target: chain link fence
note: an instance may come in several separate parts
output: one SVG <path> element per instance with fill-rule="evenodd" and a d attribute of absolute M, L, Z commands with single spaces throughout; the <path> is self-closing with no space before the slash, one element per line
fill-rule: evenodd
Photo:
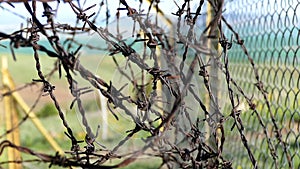
<path fill-rule="evenodd" d="M 254 112 L 249 110 L 246 100 L 240 99 L 238 109 L 242 111 L 241 118 L 245 127 L 244 132 L 253 153 L 258 163 L 258 168 L 289 168 L 288 159 L 290 158 L 294 168 L 300 168 L 300 140 L 299 136 L 300 116 L 299 98 L 300 88 L 300 65 L 299 61 L 300 57 L 300 34 L 300 1 L 294 0 L 285 0 L 281 1 L 271 0 L 242 0 L 238 2 L 234 1 L 227 2 L 224 9 L 224 16 L 234 29 L 244 41 L 246 47 L 255 64 L 256 70 L 254 70 L 243 50 L 237 45 L 233 45 L 228 54 L 230 64 L 228 69 L 232 72 L 231 76 L 242 89 L 247 96 L 252 99 L 255 104 L 258 115 Z M 226 157 L 234 162 L 234 168 L 249 168 L 252 166 L 247 153 L 234 128 L 233 131 L 227 122 L 226 129 L 226 142 L 224 146 Z M 225 78 L 219 76 L 219 82 L 217 87 L 219 90 L 219 100 L 226 100 L 227 88 Z M 255 71 L 257 72 L 264 85 L 269 103 L 264 102 L 264 95 L 255 87 L 256 82 Z M 287 146 L 288 154 L 284 153 L 284 148 L 277 139 L 276 128 L 272 120 L 273 115 L 280 132 L 283 143 Z M 232 108 L 229 102 L 225 103 L 220 101 L 222 112 L 230 112 Z M 230 37 L 232 33 L 228 28 L 224 28 L 226 36 Z M 235 95 L 241 95 L 238 90 L 234 90 Z"/>
<path fill-rule="evenodd" d="M 0 143 L 0 155 L 6 146 L 34 156 L 45 163 L 66 167 L 97 168 L 112 168 L 125 167 L 139 158 L 143 158 L 158 157 L 161 163 L 159 167 L 178 168 L 300 168 L 299 137 L 300 110 L 299 106 L 300 78 L 299 54 L 300 2 L 295 0 L 286 1 L 254 0 L 227 1 L 219 0 L 198 1 L 195 5 L 190 0 L 174 1 L 175 8 L 171 13 L 175 18 L 172 29 L 158 23 L 159 17 L 165 18 L 164 9 L 159 10 L 160 0 L 149 0 L 148 11 L 141 10 L 142 0 L 137 5 L 131 1 L 121 0 L 117 9 L 115 29 L 109 28 L 109 12 L 106 8 L 106 28 L 99 26 L 94 22 L 101 10 L 102 6 L 110 1 L 100 3 L 99 9 L 88 14 L 98 6 L 94 5 L 84 8 L 79 2 L 66 1 L 77 19 L 76 25 L 60 24 L 54 20 L 54 10 L 45 1 L 43 5 L 44 15 L 47 19 L 47 25 L 36 13 L 36 0 L 31 4 L 24 2 L 24 6 L 30 14 L 31 21 L 26 28 L 10 34 L 0 31 L 1 40 L 10 40 L 11 53 L 14 58 L 13 48 L 26 47 L 32 48 L 36 68 L 39 78 L 32 81 L 43 85 L 41 93 L 43 92 L 52 99 L 69 139 L 71 150 L 66 152 L 66 157 L 33 152 L 29 147 L 23 147 L 6 140 Z M 77 74 L 105 97 L 115 123 L 120 118 L 129 119 L 126 123 L 126 130 L 116 144 L 107 149 L 97 142 L 98 128 L 94 134 L 80 96 L 93 91 L 85 87 L 74 78 Z M 58 59 L 51 74 L 57 71 L 60 76 L 62 69 L 65 74 L 69 89 L 74 99 L 69 107 L 77 106 L 85 131 L 84 143 L 76 137 L 75 130 L 63 111 L 53 91 L 55 86 L 50 83 L 40 67 L 39 53 L 45 53 L 50 57 Z M 79 32 L 84 33 L 93 32 L 108 45 L 98 50 L 108 52 L 117 75 L 106 81 L 86 68 L 80 62 L 78 54 L 82 47 L 97 48 L 74 41 Z M 124 153 L 130 141 L 138 141 L 142 144 L 137 149 Z M 58 40 L 66 30 L 72 37 L 68 42 L 62 43 Z M 132 42 L 123 37 L 122 25 L 130 33 Z M 47 39 L 53 50 L 39 42 L 40 35 Z M 120 19 L 120 13 L 125 13 L 131 22 Z M 121 162 L 115 165 L 108 161 L 123 158 Z M 150 16 L 151 8 L 155 8 L 154 16 Z M 3 98 L 13 92 L 2 93 Z M 24 161 L 11 161 L 18 164 Z M 31 35 L 23 37 L 22 33 Z"/>

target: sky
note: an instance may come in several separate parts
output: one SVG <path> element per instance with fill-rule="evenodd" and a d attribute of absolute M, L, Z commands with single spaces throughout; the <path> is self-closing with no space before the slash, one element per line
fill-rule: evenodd
<path fill-rule="evenodd" d="M 5 33 L 10 34 L 20 29 L 22 23 L 24 28 L 27 26 L 27 20 L 31 17 L 29 13 L 26 9 L 23 3 L 13 3 L 14 8 L 6 3 L 0 3 L 0 31 Z M 66 24 L 74 26 L 76 22 L 76 16 L 68 3 L 65 3 L 61 0 L 58 7 L 58 10 L 55 17 L 55 23 Z M 120 13 L 124 23 L 126 31 L 122 30 L 120 31 L 125 38 L 131 36 L 133 28 L 133 20 L 126 16 L 127 12 L 126 10 L 121 10 Z M 111 17 L 109 21 L 110 25 L 113 25 L 116 18 L 115 15 L 119 6 L 119 0 L 108 0 L 108 9 L 109 7 Z M 81 6 L 84 9 L 92 5 L 96 4 L 96 6 L 86 12 L 88 16 L 93 13 L 98 11 L 100 5 L 99 5 L 102 0 L 87 0 L 83 6 L 84 0 L 80 0 Z M 177 8 L 173 2 L 169 0 L 161 0 L 160 7 L 166 14 L 167 12 L 171 18 L 171 12 L 176 12 Z M 102 8 L 99 16 L 96 21 L 96 26 L 105 27 L 105 23 L 106 15 L 105 17 L 106 7 L 106 3 Z M 42 17 L 43 13 L 43 7 L 41 2 L 37 2 L 37 16 L 40 21 L 44 24 L 46 23 L 46 17 Z M 139 7 L 139 0 L 127 0 L 127 3 L 132 7 Z M 144 4 L 142 8 L 145 14 L 148 10 L 149 4 L 144 0 Z M 49 3 L 53 10 L 57 10 L 57 1 Z M 92 34 L 89 38 L 91 41 L 96 35 Z M 8 43 L 7 41 L 2 41 L 1 44 Z M 180 0 L 179 5 L 185 0 Z M 126 6 L 120 5 L 121 9 Z M 73 2 L 78 6 L 77 1 Z M 4 52 L 1 50 L 4 48 L 0 48 L 0 52 Z M 9 49 L 5 49 L 6 52 Z M 106 2 L 106 0 L 103 1 Z M 95 38 L 98 39 L 98 37 Z"/>
<path fill-rule="evenodd" d="M 31 17 L 25 7 L 24 7 L 23 3 L 14 3 L 15 9 L 9 5 L 5 3 L 0 3 L 0 28 L 3 32 L 3 30 L 16 30 L 20 28 L 20 23 L 26 24 L 26 19 Z M 56 20 L 61 23 L 75 23 L 76 17 L 69 4 L 61 2 L 59 5 L 59 9 L 56 16 Z M 115 19 L 116 10 L 119 6 L 119 0 L 108 0 L 108 7 L 110 10 L 110 16 L 111 14 L 110 23 Z M 96 3 L 96 6 L 87 12 L 87 15 L 97 11 L 100 5 L 98 4 L 103 0 L 87 0 L 83 8 L 88 7 Z M 163 9 L 169 13 L 175 10 L 174 6 L 170 5 L 169 0 L 163 0 L 160 5 Z M 101 16 L 96 23 L 103 24 L 105 19 L 106 4 L 101 9 Z M 139 0 L 127 0 L 128 4 L 132 6 L 139 7 Z M 40 19 L 43 11 L 38 9 L 43 9 L 42 4 L 37 2 L 38 8 L 37 15 Z M 57 8 L 57 2 L 51 2 L 50 5 L 53 9 Z M 146 12 L 148 9 L 148 3 L 144 3 L 142 7 Z M 121 15 L 125 16 L 127 12 L 125 10 L 121 11 Z M 11 12 L 17 12 L 21 16 L 16 16 Z M 82 6 L 84 1 L 80 1 Z M 77 3 L 75 0 L 74 2 L 76 5 Z M 44 21 L 47 20 L 43 17 Z M 124 7 L 122 4 L 120 7 Z"/>
<path fill-rule="evenodd" d="M 240 0 L 240 4 L 235 1 L 225 1 L 225 5 L 224 14 L 231 9 L 232 5 L 245 6 L 245 8 L 251 6 L 255 8 L 259 7 L 258 11 L 252 9 L 246 12 L 248 13 L 254 12 L 260 15 L 264 12 L 273 13 L 276 11 L 280 12 L 282 10 L 287 11 L 288 16 L 300 15 L 300 6 L 298 0 Z M 20 23 L 26 24 L 26 18 L 31 18 L 28 12 L 24 7 L 23 3 L 14 3 L 15 8 L 12 7 L 5 3 L 0 3 L 0 30 L 16 30 L 20 27 Z M 61 2 L 59 5 L 59 9 L 57 13 L 56 20 L 61 23 L 68 23 L 70 24 L 75 23 L 75 15 L 69 5 L 61 0 Z M 171 15 L 171 12 L 176 12 L 177 8 L 173 0 L 161 0 L 160 4 L 160 8 L 167 13 Z M 119 0 L 108 0 L 108 7 L 110 10 L 111 17 L 110 22 L 114 22 L 116 10 L 119 6 Z M 98 12 L 99 4 L 102 0 L 86 0 L 85 6 L 83 6 L 84 0 L 80 0 L 81 6 L 84 8 L 88 7 L 94 4 L 98 5 L 87 12 L 87 13 Z M 102 7 L 101 18 L 100 16 L 96 24 L 103 24 L 105 19 L 105 12 L 106 4 Z M 139 0 L 127 0 L 127 2 L 130 6 L 139 7 Z M 147 0 L 143 0 L 144 4 L 142 7 L 147 12 L 149 4 Z M 199 0 L 193 0 L 191 6 L 194 10 L 199 3 Z M 49 3 L 53 9 L 57 9 L 57 1 Z M 8 11 L 8 10 L 16 12 L 22 16 L 22 17 L 17 16 Z M 185 0 L 175 0 L 180 6 Z M 41 18 L 43 10 L 38 10 L 38 16 Z M 41 3 L 36 3 L 40 6 L 36 9 L 43 9 Z M 125 11 L 121 11 L 121 15 L 125 16 L 127 12 Z M 75 1 L 73 2 L 76 4 L 78 3 Z M 122 4 L 121 7 L 125 7 Z M 106 0 L 103 1 L 106 2 Z"/>
<path fill-rule="evenodd" d="M 12 7 L 5 3 L 1 3 L 1 4 L 5 9 L 0 10 L 0 19 L 1 17 L 0 25 L 2 29 L 4 28 L 5 30 L 10 29 L 17 29 L 15 23 L 26 23 L 26 19 L 31 17 L 30 16 L 28 12 L 25 8 L 23 4 L 24 3 L 14 3 L 15 7 L 15 8 Z M 66 23 L 75 22 L 74 19 L 76 17 L 74 13 L 70 7 L 69 4 L 61 2 L 59 5 L 59 9 L 56 14 L 56 18 L 58 22 L 62 23 Z M 95 11 L 99 8 L 99 4 L 98 1 L 92 0 L 88 0 L 84 7 L 87 7 L 91 5 L 96 4 L 98 5 L 94 8 L 89 11 Z M 42 10 L 38 10 L 43 8 L 41 3 L 37 3 L 37 10 L 38 8 L 37 15 L 40 19 L 42 15 Z M 112 1 L 110 9 L 112 10 L 113 8 L 116 9 L 118 5 L 118 3 L 114 3 L 117 1 Z M 58 3 L 54 2 L 53 3 L 49 3 L 53 10 L 57 8 L 57 4 Z M 22 16 L 17 16 L 12 13 L 13 12 L 17 12 L 17 13 L 21 15 Z M 12 12 L 7 11 L 9 10 L 12 11 Z"/>

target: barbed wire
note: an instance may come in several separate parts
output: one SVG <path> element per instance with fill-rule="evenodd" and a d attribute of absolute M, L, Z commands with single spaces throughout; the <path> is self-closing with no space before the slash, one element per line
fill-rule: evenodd
<path fill-rule="evenodd" d="M 0 40 L 9 40 L 13 59 L 18 60 L 13 48 L 32 47 L 35 62 L 35 66 L 39 79 L 34 79 L 33 83 L 40 82 L 43 86 L 44 98 L 47 94 L 51 99 L 66 130 L 65 134 L 71 141 L 70 151 L 64 156 L 36 152 L 27 147 L 22 147 L 7 140 L 0 142 L 0 156 L 5 148 L 10 147 L 35 157 L 37 161 L 65 167 L 98 168 L 113 168 L 124 167 L 136 161 L 139 156 L 148 156 L 159 157 L 162 162 L 160 167 L 176 168 L 235 168 L 240 165 L 244 167 L 239 161 L 248 161 L 243 165 L 254 168 L 263 168 L 270 166 L 277 168 L 293 168 L 298 167 L 299 155 L 297 150 L 292 149 L 289 140 L 289 135 L 294 134 L 296 146 L 299 137 L 299 122 L 293 122 L 287 130 L 278 114 L 280 110 L 273 107 L 274 96 L 270 96 L 269 92 L 279 97 L 282 90 L 292 93 L 290 89 L 281 85 L 270 89 L 268 81 L 265 82 L 264 70 L 275 70 L 274 80 L 279 71 L 260 64 L 254 49 L 248 47 L 253 40 L 249 42 L 241 27 L 231 24 L 236 23 L 224 9 L 234 2 L 200 0 L 193 12 L 191 6 L 191 1 L 187 0 L 181 3 L 174 2 L 179 9 L 172 11 L 176 21 L 167 18 L 167 22 L 174 22 L 173 34 L 169 35 L 158 23 L 158 15 L 166 16 L 165 11 L 160 10 L 160 0 L 151 0 L 147 11 L 143 11 L 141 7 L 144 2 L 140 0 L 138 9 L 125 0 L 120 0 L 116 15 L 117 21 L 116 32 L 110 30 L 108 25 L 111 15 L 108 7 L 109 1 L 101 1 L 98 10 L 88 15 L 87 13 L 96 9 L 96 4 L 85 8 L 79 0 L 76 4 L 69 0 L 65 1 L 76 15 L 77 19 L 75 26 L 65 23 L 56 22 L 53 10 L 47 0 L 37 1 L 7 1 L 12 7 L 14 2 L 22 2 L 31 16 L 28 26 L 12 33 L 0 32 Z M 92 87 L 97 90 L 106 98 L 109 109 L 117 121 L 122 115 L 115 110 L 123 111 L 135 127 L 127 131 L 127 135 L 110 150 L 96 141 L 99 127 L 93 132 L 83 106 L 81 96 L 92 91 Z M 118 71 L 127 80 L 121 87 L 112 81 L 107 82 L 80 63 L 79 53 L 85 43 L 75 39 L 78 34 L 95 33 L 107 44 L 107 48 L 85 45 L 91 49 L 108 51 Z M 51 74 L 58 71 L 60 79 L 63 71 L 66 76 L 70 92 L 74 98 L 70 107 L 77 105 L 86 134 L 85 141 L 80 141 L 74 136 L 74 132 L 67 120 L 58 100 L 54 94 L 55 86 L 51 84 L 42 71 L 39 54 L 42 52 L 58 61 Z M 120 32 L 120 15 L 123 11 L 127 12 L 127 17 L 133 20 L 132 33 L 133 42 L 128 44 Z M 131 152 L 121 153 L 120 149 L 138 133 L 143 132 L 148 133 L 148 137 L 142 138 L 143 144 L 139 149 Z M 96 18 L 102 14 L 102 6 L 106 4 L 106 29 L 96 25 Z M 286 71 L 291 73 L 289 81 L 298 73 L 296 64 L 298 47 L 293 58 L 293 69 L 284 69 L 282 79 Z M 299 91 L 292 89 L 295 111 L 292 112 L 288 123 L 292 122 L 299 113 L 295 105 Z M 43 3 L 45 23 L 36 15 L 37 3 Z M 129 85 L 135 86 L 136 99 L 123 90 Z M 78 75 L 89 83 L 90 87 L 83 87 L 73 78 Z M 206 11 L 210 5 L 212 9 L 213 17 L 205 23 Z M 115 56 L 122 57 L 126 60 L 125 70 L 117 60 Z M 123 159 L 115 165 L 106 165 L 107 160 Z M 40 43 L 40 35 L 51 45 L 47 47 Z M 36 162 L 32 161 L 7 161 L 0 164 L 11 163 Z M 69 38 L 62 44 L 61 35 L 70 34 Z M 155 8 L 154 19 L 150 16 L 151 8 Z M 253 131 L 252 127 L 263 130 L 261 134 Z M 262 154 L 268 159 L 269 164 L 265 164 Z M 6 97 L 18 89 L 1 95 Z M 240 81 L 240 76 L 247 80 L 245 84 Z M 288 104 L 284 103 L 276 104 L 282 108 Z M 137 45 L 141 46 L 142 53 L 137 51 Z M 148 85 L 152 86 L 150 92 L 145 89 Z M 241 108 L 245 103 L 249 105 L 247 109 Z M 199 109 L 189 106 L 197 103 Z M 257 148 L 266 149 L 267 155 Z M 151 76 L 150 81 L 145 80 L 146 75 Z M 242 75 L 237 73 L 246 68 Z M 253 144 L 253 137 L 259 137 Z M 24 38 L 23 33 L 31 35 Z M 141 78 L 137 77 L 137 73 L 141 73 Z M 162 92 L 158 91 L 161 83 Z M 237 16 L 243 16 L 243 13 L 238 13 Z M 79 46 L 74 50 L 73 45 Z M 267 79 L 273 78 L 271 74 Z M 14 130 L 7 131 L 4 135 Z M 294 29 L 298 29 L 294 23 Z M 265 141 L 267 145 L 262 147 Z M 232 142 L 238 143 L 232 146 Z M 279 70 L 283 69 L 277 65 Z M 102 148 L 97 149 L 98 145 Z"/>

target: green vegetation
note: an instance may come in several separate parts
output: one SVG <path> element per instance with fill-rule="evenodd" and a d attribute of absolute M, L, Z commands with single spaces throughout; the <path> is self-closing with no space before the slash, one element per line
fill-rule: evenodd
<path fill-rule="evenodd" d="M 55 106 L 51 103 L 46 103 L 43 108 L 36 113 L 37 117 L 42 118 L 51 116 L 56 115 L 57 115 L 57 110 Z"/>

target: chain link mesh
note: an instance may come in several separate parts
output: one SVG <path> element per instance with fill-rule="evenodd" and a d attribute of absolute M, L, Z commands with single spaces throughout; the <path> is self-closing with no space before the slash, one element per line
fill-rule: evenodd
<path fill-rule="evenodd" d="M 299 135 L 300 117 L 299 97 L 300 89 L 300 49 L 299 45 L 300 19 L 300 2 L 296 0 L 285 0 L 281 1 L 265 0 L 242 0 L 240 1 L 229 1 L 225 6 L 224 16 L 234 29 L 244 41 L 249 54 L 253 59 L 259 76 L 264 85 L 269 102 L 270 100 L 271 114 L 268 108 L 267 103 L 263 101 L 263 96 L 254 85 L 256 83 L 254 70 L 244 52 L 238 45 L 234 44 L 228 54 L 230 66 L 231 76 L 243 90 L 245 94 L 255 102 L 257 112 L 260 116 L 263 124 L 260 123 L 258 115 L 247 109 L 249 109 L 246 101 L 241 99 L 238 109 L 242 111 L 241 116 L 245 128 L 244 131 L 248 142 L 258 163 L 258 168 L 288 168 L 288 157 L 292 162 L 293 168 L 300 168 L 300 139 Z M 234 168 L 248 168 L 253 167 L 250 161 L 247 153 L 237 133 L 236 129 L 231 129 L 230 123 L 226 123 L 226 141 L 224 147 L 224 152 L 227 158 L 233 161 Z M 282 136 L 282 140 L 287 146 L 289 158 L 285 153 L 277 138 L 274 126 L 272 122 L 271 113 L 273 114 Z M 220 77 L 218 86 L 219 90 L 219 100 L 225 100 L 227 91 L 225 78 Z M 220 103 L 222 111 L 229 114 L 232 108 L 229 102 Z M 227 37 L 231 36 L 232 32 L 225 28 L 225 33 Z M 236 89 L 235 94 L 240 95 Z"/>
<path fill-rule="evenodd" d="M 19 35 L 0 33 L 2 38 L 11 40 L 11 45 L 19 46 L 21 41 L 24 47 L 32 47 L 35 53 L 36 69 L 40 78 L 34 82 L 43 82 L 43 91 L 48 93 L 53 101 L 66 130 L 66 134 L 72 142 L 72 153 L 82 155 L 80 159 L 74 156 L 70 159 L 36 153 L 28 148 L 15 145 L 8 141 L 3 141 L 0 146 L 1 152 L 6 147 L 11 147 L 23 152 L 39 157 L 43 162 L 63 166 L 79 166 L 83 168 L 99 168 L 102 163 L 111 158 L 120 157 L 115 155 L 137 133 L 143 130 L 151 135 L 142 149 L 123 155 L 126 159 L 112 168 L 127 166 L 151 147 L 154 152 L 153 156 L 161 157 L 164 165 L 169 168 L 232 168 L 266 168 L 300 168 L 300 140 L 299 136 L 300 120 L 299 96 L 300 90 L 299 42 L 300 16 L 300 0 L 243 0 L 237 1 L 209 0 L 213 12 L 209 11 L 207 4 L 202 7 L 204 0 L 200 1 L 195 12 L 191 7 L 190 0 L 186 0 L 176 4 L 178 11 L 174 9 L 175 23 L 170 31 L 170 40 L 156 21 L 154 26 L 140 16 L 148 16 L 142 12 L 138 13 L 134 4 L 121 0 L 122 7 L 117 10 L 124 10 L 134 21 L 133 29 L 144 28 L 139 31 L 144 33 L 144 39 L 138 32 L 135 42 L 139 42 L 142 47 L 133 46 L 120 36 L 118 26 L 116 36 L 111 33 L 112 29 L 106 29 L 99 27 L 90 20 L 95 13 L 88 16 L 85 12 L 96 6 L 94 5 L 84 9 L 70 1 L 69 4 L 78 19 L 83 22 L 83 26 L 60 25 L 56 29 L 51 13 L 47 15 L 55 38 L 46 34 L 46 28 L 37 20 L 35 12 L 31 14 L 33 19 L 32 32 L 33 39 L 27 39 Z M 98 89 L 107 100 L 130 118 L 135 126 L 134 130 L 127 130 L 128 135 L 117 144 L 107 155 L 97 154 L 103 150 L 95 150 L 94 142 L 97 136 L 92 133 L 80 97 L 84 93 L 91 92 L 86 88 L 80 88 L 71 76 L 70 71 L 78 72 L 82 78 L 88 80 L 91 85 Z M 127 72 L 121 69 L 118 62 L 114 61 L 121 75 L 129 77 L 121 87 L 115 87 L 116 83 L 111 80 L 109 84 L 95 75 L 78 62 L 75 54 L 80 50 L 82 43 L 74 53 L 68 51 L 72 48 L 65 49 L 56 39 L 57 29 L 66 29 L 75 30 L 73 40 L 77 30 L 85 30 L 86 26 L 95 32 L 110 46 L 104 49 L 111 52 L 111 56 L 120 53 L 126 58 Z M 54 87 L 46 79 L 42 72 L 37 50 L 59 59 L 65 69 L 71 92 L 75 98 L 71 105 L 76 102 L 82 119 L 82 123 L 86 129 L 85 150 L 81 152 L 79 146 L 80 141 L 76 139 L 52 91 Z M 35 31 L 39 31 L 60 50 L 53 52 L 40 45 L 36 44 L 37 35 Z M 142 80 L 141 85 L 137 85 L 139 77 L 137 72 L 148 73 L 153 79 L 151 95 L 147 98 L 145 88 L 148 84 Z M 137 89 L 136 99 L 132 99 L 130 95 L 124 92 L 125 86 L 132 83 Z M 159 80 L 162 84 L 162 97 L 158 97 L 156 86 Z M 150 111 L 150 106 L 163 97 L 163 106 L 159 105 Z M 200 80 L 191 81 L 195 70 L 199 71 Z M 149 8 L 156 6 L 157 10 L 160 1 L 149 0 L 150 4 Z M 146 56 L 154 61 L 153 65 L 147 64 Z M 143 49 L 143 53 L 139 56 L 135 47 Z M 51 8 L 44 3 L 45 15 Z M 26 9 L 31 12 L 31 6 L 24 1 Z M 129 110 L 130 105 L 136 107 L 136 112 Z M 95 163 L 88 160 L 93 158 L 100 158 Z M 137 71 L 131 67 L 131 63 L 138 66 Z M 210 48 L 219 48 L 219 50 L 211 53 Z M 194 32 L 194 25 L 197 21 L 198 30 Z M 158 119 L 162 120 L 157 126 L 153 125 Z M 158 60 L 167 66 L 159 67 Z M 153 113 L 157 118 L 150 117 L 148 113 Z M 128 30 L 129 22 L 123 22 Z M 161 46 L 159 53 L 156 46 Z M 36 9 L 35 2 L 31 5 Z M 109 18 L 107 9 L 107 23 Z M 179 56 L 178 60 L 173 56 Z M 162 109 L 163 115 L 159 114 Z M 119 15 L 117 21 L 119 26 Z M 111 112 L 118 119 L 112 110 Z M 209 75 L 206 70 L 210 71 Z"/>

